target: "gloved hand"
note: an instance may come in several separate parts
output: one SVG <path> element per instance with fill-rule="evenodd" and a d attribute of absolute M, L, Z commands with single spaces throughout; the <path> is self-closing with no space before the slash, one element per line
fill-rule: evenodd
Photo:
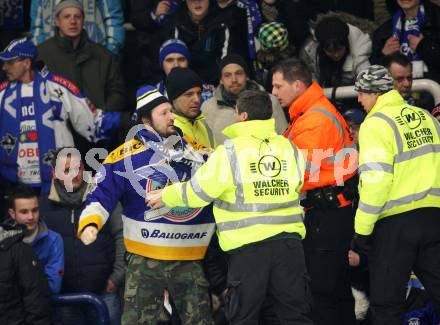
<path fill-rule="evenodd" d="M 98 231 L 97 227 L 93 225 L 88 225 L 90 226 L 85 227 L 80 236 L 81 241 L 86 245 L 92 244 L 97 238 Z"/>
<path fill-rule="evenodd" d="M 352 239 L 351 244 L 351 249 L 356 252 L 363 255 L 368 255 L 368 254 L 370 247 L 370 236 L 365 235 L 361 235 L 356 233 L 355 234 Z"/>

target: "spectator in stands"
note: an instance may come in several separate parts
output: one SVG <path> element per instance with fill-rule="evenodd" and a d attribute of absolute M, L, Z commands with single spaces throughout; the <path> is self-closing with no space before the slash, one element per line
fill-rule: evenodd
<path fill-rule="evenodd" d="M 256 61 L 257 43 L 256 41 L 258 30 L 262 20 L 260 11 L 257 2 L 254 0 L 217 0 L 217 3 L 220 8 L 220 11 L 229 30 L 233 31 L 230 36 L 231 38 L 231 45 L 234 49 L 234 53 L 241 55 L 252 69 L 251 74 L 252 76 L 256 70 Z"/>
<path fill-rule="evenodd" d="M 371 59 L 372 63 L 379 64 L 381 59 L 385 56 L 399 51 L 411 60 L 413 67 L 413 78 L 428 78 L 440 82 L 440 7 L 429 0 L 424 1 L 418 0 L 396 0 L 399 7 L 394 14 L 392 19 L 386 22 L 375 31 L 373 35 L 373 53 Z"/>
<path fill-rule="evenodd" d="M 19 225 L 15 226 L 7 225 L 0 225 L 0 232 L 0 324 L 19 324 L 48 325 L 52 324 L 52 319 L 50 301 L 50 291 L 41 264 L 30 246 L 22 242 L 26 232 L 26 227 Z"/>
<path fill-rule="evenodd" d="M 111 52 L 115 55 L 119 55 L 124 47 L 125 32 L 123 26 L 124 20 L 120 0 L 63 0 L 59 1 L 55 0 L 32 0 L 31 7 L 31 32 L 35 44 L 41 44 L 57 34 L 58 21 L 63 18 L 59 16 L 60 12 L 59 8 L 63 8 L 72 7 L 81 8 L 86 33 L 91 41 L 106 47 Z M 78 29 L 78 18 L 75 18 L 76 22 L 70 27 Z M 85 12 L 82 8 L 86 8 Z"/>
<path fill-rule="evenodd" d="M 218 72 L 219 64 L 222 58 L 232 51 L 231 46 L 231 33 L 234 33 L 226 25 L 217 4 L 214 0 L 186 0 L 176 12 L 174 18 L 168 25 L 164 33 L 163 41 L 173 38 L 181 39 L 186 44 L 190 51 L 191 59 L 191 66 L 199 75 L 204 81 L 215 85 L 218 83 Z"/>
<path fill-rule="evenodd" d="M 173 68 L 178 67 L 184 68 L 188 68 L 190 61 L 190 54 L 189 50 L 184 42 L 180 40 L 176 39 L 171 39 L 163 43 L 159 51 L 159 62 L 160 66 L 164 73 L 165 77 L 167 77 Z M 203 103 L 206 100 L 212 97 L 213 92 L 215 88 L 212 84 L 202 82 L 201 102 Z M 165 78 L 157 84 L 157 88 L 164 96 L 168 98 L 166 86 Z"/>
<path fill-rule="evenodd" d="M 312 18 L 309 8 L 309 1 L 305 0 L 298 0 L 294 1 L 286 0 L 262 0 L 260 3 L 263 23 L 280 22 L 287 28 L 289 37 L 289 42 L 299 48 L 303 45 L 309 35 L 308 26 L 308 20 Z"/>
<path fill-rule="evenodd" d="M 56 29 L 56 34 L 38 46 L 40 60 L 44 61 L 50 71 L 59 74 L 75 83 L 83 94 L 90 100 L 92 106 L 107 111 L 116 112 L 125 111 L 125 89 L 118 61 L 108 50 L 90 39 L 85 28 L 85 10 L 79 0 L 65 0 L 58 3 L 54 10 Z M 83 154 L 90 148 L 89 144 L 75 132 L 74 137 L 76 145 Z M 108 149 L 112 149 L 112 144 L 100 144 Z"/>
<path fill-rule="evenodd" d="M 104 113 L 100 110 L 91 111 L 87 101 L 76 86 L 71 81 L 60 76 L 49 72 L 45 69 L 38 71 L 35 66 L 35 59 L 37 55 L 37 50 L 35 46 L 30 40 L 20 39 L 11 42 L 9 46 L 0 54 L 0 58 L 3 62 L 3 70 L 7 73 L 8 81 L 0 84 L 0 176 L 10 183 L 0 189 L 3 190 L 19 183 L 42 189 L 45 193 L 49 191 L 52 174 L 52 169 L 50 165 L 51 156 L 56 148 L 75 145 L 70 131 L 72 127 L 88 141 L 95 142 L 119 126 L 119 113 Z"/>
<path fill-rule="evenodd" d="M 125 109 L 124 86 L 118 62 L 114 56 L 102 46 L 93 42 L 87 34 L 85 22 L 85 12 L 83 6 L 79 0 L 63 0 L 56 6 L 54 11 L 56 28 L 56 34 L 38 46 L 39 58 L 48 66 L 49 70 L 62 75 L 75 83 L 80 89 L 91 101 L 95 107 L 109 111 L 121 111 Z"/>
<path fill-rule="evenodd" d="M 267 91 L 272 91 L 272 76 L 271 69 L 279 62 L 288 58 L 293 58 L 296 54 L 296 48 L 289 41 L 288 32 L 283 23 L 275 22 L 262 24 L 259 30 L 258 37 L 261 47 L 257 54 L 257 60 L 259 67 L 256 80 L 263 85 Z"/>
<path fill-rule="evenodd" d="M 121 304 L 119 290 L 122 286 L 125 274 L 125 265 L 124 258 L 125 250 L 123 240 L 121 215 L 113 213 L 109 221 L 98 235 L 98 239 L 94 245 L 86 246 L 77 238 L 76 233 L 78 227 L 80 213 L 85 206 L 85 198 L 94 185 L 85 181 L 84 165 L 78 151 L 73 148 L 61 148 L 55 153 L 52 162 L 55 171 L 49 196 L 45 195 L 40 196 L 41 205 L 40 209 L 49 228 L 60 233 L 64 241 L 65 259 L 65 270 L 61 293 L 91 292 L 100 296 L 106 304 L 110 315 L 110 325 L 120 324 L 121 312 Z M 90 306 L 82 305 L 76 305 L 60 308 L 60 315 L 64 325 L 74 325 L 97 324 L 97 319 Z"/>
<path fill-rule="evenodd" d="M 199 76 L 193 71 L 188 68 L 175 67 L 170 73 L 167 78 L 168 97 L 173 106 L 174 120 L 174 125 L 181 129 L 184 139 L 197 150 L 205 148 L 215 148 L 215 143 L 212 131 L 206 122 L 205 117 L 200 111 L 201 98 L 202 82 Z"/>
<path fill-rule="evenodd" d="M 343 116 L 346 121 L 350 131 L 350 133 L 353 138 L 355 143 L 357 144 L 358 142 L 358 137 L 359 129 L 361 124 L 365 118 L 366 115 L 364 111 L 359 109 L 347 109 L 343 114 Z"/>
<path fill-rule="evenodd" d="M 354 25 L 345 22 L 336 15 L 328 15 L 322 17 L 317 23 L 314 29 L 314 38 L 310 39 L 301 51 L 300 58 L 309 66 L 315 78 L 322 87 L 335 87 L 354 84 L 356 74 L 370 65 L 369 58 L 371 51 L 371 41 L 370 36 Z"/>
<path fill-rule="evenodd" d="M 174 15 L 182 1 L 180 0 L 130 0 L 131 7 L 130 10 L 130 21 L 135 28 L 137 46 L 139 51 L 138 58 L 133 58 L 138 60 L 140 65 L 138 82 L 137 86 L 144 84 L 152 84 L 158 82 L 161 77 L 161 66 L 156 63 L 159 62 L 158 54 L 162 36 L 161 33 L 164 27 L 172 20 Z"/>
<path fill-rule="evenodd" d="M 243 90 L 263 90 L 263 87 L 249 78 L 249 70 L 244 60 L 238 55 L 234 54 L 230 54 L 223 59 L 220 64 L 220 84 L 214 92 L 214 96 L 203 104 L 201 110 L 205 114 L 207 123 L 213 132 L 215 141 L 217 145 L 223 144 L 226 137 L 222 134 L 222 130 L 235 122 L 235 107 L 238 96 Z M 277 99 L 271 95 L 273 113 L 273 117 L 276 122 L 276 130 L 279 134 L 286 129 L 287 123 L 285 115 Z"/>
<path fill-rule="evenodd" d="M 10 207 L 8 211 L 14 225 L 20 224 L 26 226 L 27 232 L 23 240 L 24 243 L 31 245 L 37 255 L 39 260 L 43 266 L 47 277 L 50 289 L 53 294 L 58 294 L 61 289 L 62 278 L 64 271 L 64 255 L 63 240 L 59 234 L 49 229 L 44 221 L 40 219 L 39 210 L 39 204 L 37 195 L 31 187 L 19 186 L 12 191 L 9 197 Z"/>
<path fill-rule="evenodd" d="M 388 69 L 393 79 L 394 87 L 405 100 L 408 104 L 424 108 L 431 111 L 434 105 L 433 101 L 432 96 L 426 93 L 418 93 L 414 95 L 418 95 L 418 99 L 414 97 L 412 92 L 413 75 L 412 74 L 412 64 L 408 57 L 399 52 L 395 52 L 384 57 L 382 61 L 384 66 Z"/>

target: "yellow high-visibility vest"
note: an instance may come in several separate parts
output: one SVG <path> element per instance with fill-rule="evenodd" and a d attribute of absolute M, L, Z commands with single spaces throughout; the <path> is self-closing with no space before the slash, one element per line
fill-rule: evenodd
<path fill-rule="evenodd" d="M 359 139 L 360 154 L 359 159 L 360 185 L 359 183 L 360 198 L 359 207 L 356 214 L 355 225 L 356 232 L 363 235 L 368 235 L 372 233 L 375 222 L 379 219 L 420 208 L 429 207 L 440 207 L 440 123 L 426 111 L 420 108 L 406 104 L 403 99 L 396 90 L 392 90 L 380 96 L 360 128 Z"/>
<path fill-rule="evenodd" d="M 249 121 L 237 123 L 225 128 L 223 133 L 231 138 L 217 148 L 207 161 L 194 175 L 189 182 L 174 184 L 164 189 L 162 198 L 165 204 L 169 206 L 185 206 L 194 207 L 205 206 L 214 201 L 214 214 L 220 246 L 225 252 L 250 243 L 257 242 L 284 232 L 291 233 L 297 233 L 304 238 L 305 234 L 305 228 L 303 222 L 303 210 L 299 203 L 299 194 L 303 184 L 305 161 L 300 152 L 288 139 L 276 134 L 274 119 Z"/>

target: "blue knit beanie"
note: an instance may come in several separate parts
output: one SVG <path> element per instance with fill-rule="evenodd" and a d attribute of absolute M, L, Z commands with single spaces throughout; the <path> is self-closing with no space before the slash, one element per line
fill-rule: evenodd
<path fill-rule="evenodd" d="M 16 39 L 10 42 L 6 48 L 0 53 L 0 60 L 7 61 L 19 58 L 28 58 L 34 60 L 37 58 L 38 52 L 36 47 L 31 40 L 27 40 L 25 37 L 20 39 Z"/>
<path fill-rule="evenodd" d="M 164 42 L 160 48 L 159 53 L 159 63 L 161 68 L 163 69 L 163 60 L 164 62 L 166 56 L 172 53 L 178 53 L 184 56 L 188 61 L 189 63 L 190 59 L 190 53 L 188 48 L 184 42 L 178 39 L 169 39 L 168 41 Z"/>

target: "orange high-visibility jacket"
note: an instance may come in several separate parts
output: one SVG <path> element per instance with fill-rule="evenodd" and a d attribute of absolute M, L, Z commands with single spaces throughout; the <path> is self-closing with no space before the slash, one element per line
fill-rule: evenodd
<path fill-rule="evenodd" d="M 313 82 L 302 95 L 293 101 L 289 108 L 290 123 L 283 135 L 289 139 L 300 149 L 302 149 L 304 156 L 307 157 L 307 169 L 305 175 L 305 182 L 302 191 L 306 191 L 312 189 L 329 185 L 342 185 L 342 183 L 356 174 L 357 163 L 358 165 L 356 147 L 346 122 L 342 116 L 333 105 L 324 95 L 323 90 L 317 83 Z"/>

